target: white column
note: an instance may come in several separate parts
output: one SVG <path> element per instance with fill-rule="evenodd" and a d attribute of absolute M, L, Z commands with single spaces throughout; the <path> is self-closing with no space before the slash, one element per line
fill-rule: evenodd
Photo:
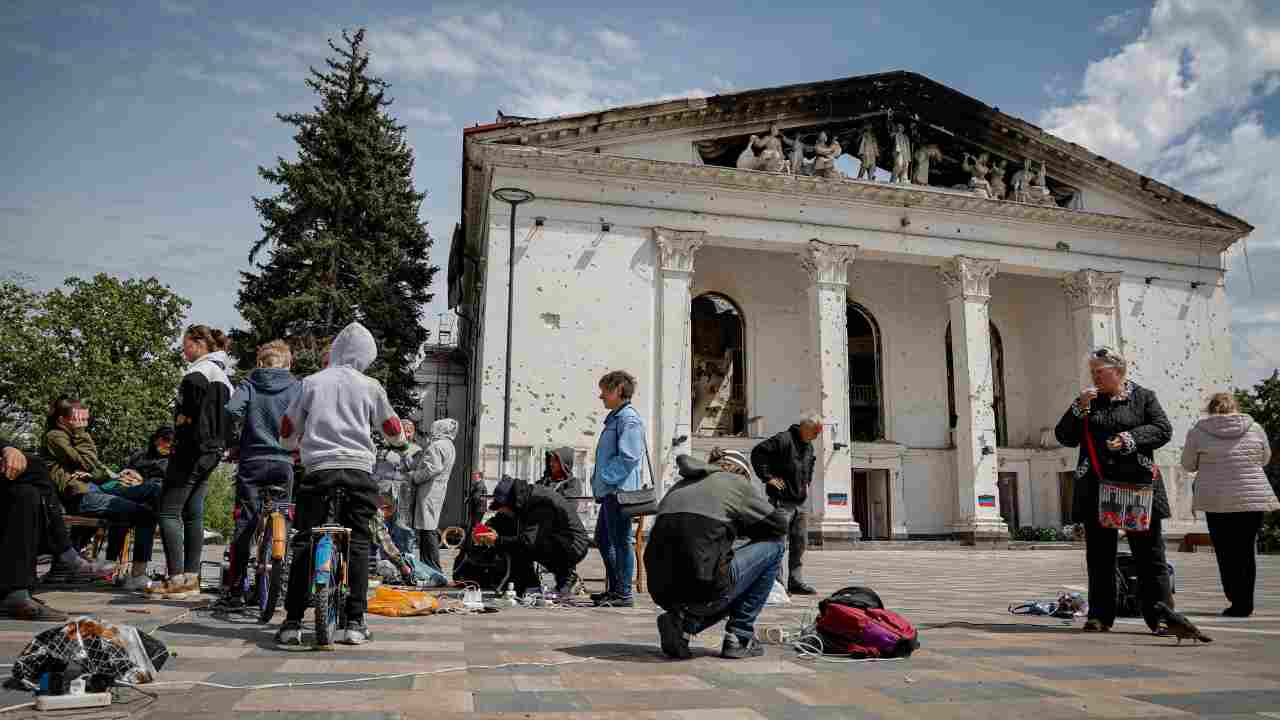
<path fill-rule="evenodd" d="M 660 267 L 657 280 L 658 344 L 658 372 L 656 426 L 651 436 L 655 444 L 651 449 L 655 472 L 662 481 L 656 483 L 660 495 L 675 482 L 678 471 L 675 461 L 677 455 L 691 453 L 691 423 L 690 378 L 691 374 L 690 317 L 691 307 L 690 286 L 695 252 L 705 241 L 705 231 L 681 231 L 658 227 L 653 229 Z M 684 439 L 673 446 L 673 441 L 678 438 Z"/>
<path fill-rule="evenodd" d="M 1074 344 L 1077 351 L 1075 364 L 1079 369 L 1080 388 L 1093 384 L 1084 357 L 1088 351 L 1101 346 L 1107 346 L 1119 351 L 1115 317 L 1116 291 L 1122 274 L 1117 272 L 1102 272 L 1090 269 L 1084 269 L 1067 275 L 1060 281 L 1069 303 Z"/>
<path fill-rule="evenodd" d="M 847 314 L 847 270 L 856 253 L 856 246 L 836 246 L 812 240 L 801 256 L 802 265 L 810 277 L 809 299 L 815 357 L 814 366 L 818 388 L 814 409 L 823 417 L 826 427 L 814 444 L 816 453 L 815 478 L 810 490 L 810 504 L 815 526 L 820 528 L 824 540 L 853 541 L 860 537 L 860 529 L 852 514 L 852 478 L 848 443 L 849 396 Z M 834 446 L 837 442 L 845 446 L 838 451 Z"/>
<path fill-rule="evenodd" d="M 955 402 L 958 419 L 955 435 L 958 502 L 954 531 L 966 542 L 992 541 L 1006 542 L 1009 530 L 999 514 L 992 358 L 990 352 L 989 285 L 998 268 L 995 261 L 958 256 L 942 264 L 938 273 L 947 290 L 954 369 Z"/>

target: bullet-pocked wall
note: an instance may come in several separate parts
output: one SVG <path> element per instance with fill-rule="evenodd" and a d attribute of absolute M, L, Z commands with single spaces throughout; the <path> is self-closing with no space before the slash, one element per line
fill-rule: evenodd
<path fill-rule="evenodd" d="M 649 229 L 614 226 L 605 231 L 600 223 L 564 222 L 548 216 L 541 228 L 533 220 L 545 207 L 522 211 L 516 223 L 515 300 L 512 321 L 511 443 L 518 474 L 535 480 L 541 471 L 539 450 L 569 445 L 585 453 L 585 465 L 577 475 L 588 478 L 598 432 L 607 413 L 598 398 L 597 380 L 609 370 L 624 369 L 639 379 L 635 405 L 650 428 L 652 424 L 654 326 L 655 322 L 654 243 Z M 478 468 L 490 483 L 498 478 L 502 427 L 505 362 L 509 229 L 507 213 L 493 212 L 489 232 L 485 290 L 487 294 L 480 387 Z"/>

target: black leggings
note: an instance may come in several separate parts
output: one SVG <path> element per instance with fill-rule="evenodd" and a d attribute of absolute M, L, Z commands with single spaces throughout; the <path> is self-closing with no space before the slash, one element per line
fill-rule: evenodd
<path fill-rule="evenodd" d="M 1207 524 L 1214 547 L 1224 593 L 1233 610 L 1242 614 L 1251 614 L 1254 608 L 1254 600 L 1256 576 L 1256 539 L 1263 521 L 1263 512 L 1206 513 Z"/>
<path fill-rule="evenodd" d="M 1100 527 L 1095 517 L 1085 522 L 1086 540 L 1086 557 L 1088 572 L 1088 617 L 1108 626 L 1114 625 L 1117 612 L 1116 558 L 1118 545 L 1118 530 Z M 1160 619 L 1153 606 L 1158 600 L 1173 608 L 1172 588 L 1169 576 L 1161 518 L 1152 518 L 1149 531 L 1143 533 L 1127 532 L 1128 543 L 1136 566 L 1140 585 L 1139 592 L 1143 616 L 1148 626 L 1154 631 Z"/>

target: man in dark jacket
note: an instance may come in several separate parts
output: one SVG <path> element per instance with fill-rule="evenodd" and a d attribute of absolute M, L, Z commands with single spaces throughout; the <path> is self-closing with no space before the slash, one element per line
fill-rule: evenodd
<path fill-rule="evenodd" d="M 754 623 L 764 606 L 775 580 L 784 550 L 783 541 L 791 514 L 787 509 L 773 506 L 750 475 L 749 463 L 741 452 L 713 450 L 709 464 L 681 454 L 677 459 L 681 479 L 663 496 L 644 556 L 650 594 L 665 611 L 657 620 L 663 653 L 672 658 L 690 658 L 689 638 L 727 618 L 721 656 L 732 659 L 764 655 L 764 649 L 754 635 Z M 734 542 L 741 536 L 754 540 L 734 551 Z"/>
<path fill-rule="evenodd" d="M 576 582 L 576 567 L 588 553 L 589 537 L 575 510 L 568 500 L 550 488 L 530 485 L 523 480 L 509 477 L 498 482 L 489 508 L 514 520 L 514 534 L 480 534 L 475 536 L 476 543 L 490 545 L 508 553 L 511 559 L 511 580 L 520 592 L 541 586 L 532 564 L 536 561 L 555 575 L 557 593 L 564 595 L 571 593 Z"/>
<path fill-rule="evenodd" d="M 100 576 L 109 566 L 87 562 L 72 548 L 64 521 L 61 507 L 43 460 L 35 455 L 28 455 L 17 448 L 6 445 L 0 449 L 0 547 L 4 548 L 5 558 L 0 563 L 0 618 L 41 621 L 62 621 L 68 617 L 65 613 L 51 608 L 32 596 L 31 592 L 36 584 L 36 556 L 42 547 L 56 556 L 67 566 L 78 572 L 87 571 Z"/>
<path fill-rule="evenodd" d="M 174 430 L 172 426 L 165 425 L 158 428 L 153 433 L 146 448 L 141 449 L 129 456 L 125 463 L 125 469 L 135 472 L 144 483 L 163 483 L 166 473 L 174 437 Z"/>
<path fill-rule="evenodd" d="M 812 442 L 823 430 L 822 419 L 816 416 L 806 416 L 798 423 L 755 446 L 751 453 L 751 463 L 759 479 L 765 483 L 769 499 L 775 506 L 790 511 L 787 592 L 794 594 L 813 595 L 816 591 L 812 586 L 804 582 L 801 575 L 803 557 L 807 542 L 807 528 L 808 512 L 805 505 L 812 480 L 816 458 Z"/>
<path fill-rule="evenodd" d="M 242 586 L 255 530 L 258 524 L 263 489 L 274 486 L 285 488 L 284 498 L 290 497 L 293 478 L 292 456 L 279 441 L 281 421 L 288 407 L 301 392 L 301 382 L 290 373 L 292 355 L 289 346 L 283 340 L 276 340 L 258 347 L 255 369 L 239 384 L 226 406 L 228 413 L 242 421 L 237 450 L 239 463 L 236 478 L 235 534 L 232 543 L 229 568 L 224 586 L 226 590 L 217 605 L 222 611 L 243 608 L 244 596 L 235 590 Z"/>

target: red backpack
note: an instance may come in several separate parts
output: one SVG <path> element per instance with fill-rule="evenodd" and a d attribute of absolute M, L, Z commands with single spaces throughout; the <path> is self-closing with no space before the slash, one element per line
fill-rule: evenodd
<path fill-rule="evenodd" d="M 884 609 L 878 595 L 868 588 L 850 587 L 841 590 L 819 603 L 819 615 L 816 625 L 817 631 L 822 638 L 825 651 L 829 654 L 845 654 L 861 658 L 885 658 L 909 656 L 919 645 L 918 634 L 910 622 L 896 613 Z"/>

